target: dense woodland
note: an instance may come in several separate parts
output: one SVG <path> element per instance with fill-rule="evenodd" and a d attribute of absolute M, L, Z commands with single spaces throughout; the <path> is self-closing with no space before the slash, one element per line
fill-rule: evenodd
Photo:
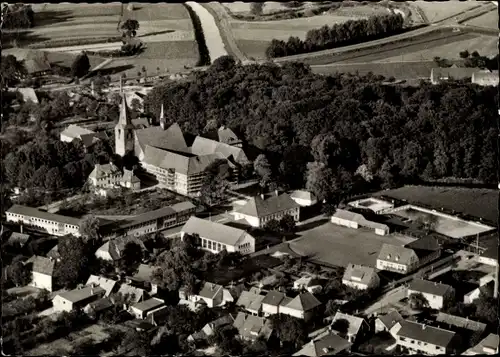
<path fill-rule="evenodd" d="M 367 19 L 355 20 L 350 20 L 343 23 L 335 24 L 330 27 L 326 25 L 318 29 L 308 30 L 305 41 L 303 41 L 297 37 L 290 37 L 287 42 L 280 40 L 273 39 L 266 51 L 266 56 L 269 58 L 281 57 L 333 48 L 360 43 L 396 34 L 403 30 L 404 18 L 399 14 L 379 16 L 372 16 Z"/>
<path fill-rule="evenodd" d="M 367 184 L 385 187 L 427 179 L 452 177 L 478 179 L 492 184 L 496 177 L 496 112 L 498 97 L 496 89 L 458 82 L 433 85 L 422 83 L 420 87 L 408 87 L 383 84 L 380 77 L 348 75 L 323 76 L 312 74 L 307 66 L 300 64 L 285 64 L 281 67 L 272 64 L 240 66 L 228 57 L 218 58 L 207 72 L 195 74 L 193 80 L 185 83 L 169 83 L 155 88 L 146 99 L 146 105 L 157 116 L 163 102 L 167 120 L 179 122 L 183 129 L 194 134 L 201 133 L 209 121 L 216 120 L 218 125 L 226 125 L 242 133 L 247 142 L 264 152 L 273 171 L 273 176 L 280 185 L 291 188 L 309 187 L 321 197 L 334 201 L 342 194 L 347 194 L 366 189 Z"/>
<path fill-rule="evenodd" d="M 32 9 L 31 5 L 26 5 L 19 3 L 10 6 L 6 4 L 2 4 L 2 29 L 13 29 L 30 28 L 34 26 L 34 12 Z"/>

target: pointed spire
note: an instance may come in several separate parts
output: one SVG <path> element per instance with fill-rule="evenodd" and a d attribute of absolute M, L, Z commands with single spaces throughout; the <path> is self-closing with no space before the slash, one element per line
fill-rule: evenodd
<path fill-rule="evenodd" d="M 163 130 L 167 129 L 166 128 L 166 121 L 164 113 L 164 106 L 162 102 L 161 109 L 161 110 L 159 118 L 160 125 Z"/>
<path fill-rule="evenodd" d="M 128 106 L 126 100 L 125 94 L 121 93 L 122 100 L 120 106 L 120 112 L 118 124 L 125 125 L 131 125 L 129 111 Z"/>

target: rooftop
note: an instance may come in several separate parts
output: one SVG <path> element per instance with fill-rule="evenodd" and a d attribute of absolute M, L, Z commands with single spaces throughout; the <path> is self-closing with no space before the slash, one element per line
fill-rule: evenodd
<path fill-rule="evenodd" d="M 140 311 L 146 312 L 157 308 L 163 305 L 164 305 L 164 301 L 160 299 L 154 298 L 150 298 L 134 305 L 132 305 L 132 307 Z"/>
<path fill-rule="evenodd" d="M 251 339 L 256 339 L 259 335 L 263 335 L 268 340 L 272 332 L 272 328 L 269 322 L 265 318 L 251 315 L 239 312 L 233 324 L 234 327 L 238 330 L 240 335 L 244 338 Z"/>
<path fill-rule="evenodd" d="M 110 279 L 105 278 L 101 276 L 91 275 L 87 281 L 86 286 L 88 286 L 92 284 L 94 284 L 101 287 L 101 288 L 105 289 L 106 293 L 106 296 L 109 296 L 113 290 L 117 283 L 117 281 Z"/>
<path fill-rule="evenodd" d="M 144 298 L 143 297 L 146 295 L 146 291 L 142 289 L 126 284 L 122 284 L 118 292 L 124 296 L 128 294 L 128 295 L 132 297 L 132 302 L 133 300 L 136 304 L 137 303 Z"/>
<path fill-rule="evenodd" d="M 55 263 L 52 259 L 43 257 L 41 256 L 33 256 L 26 262 L 28 263 L 32 263 L 32 271 L 38 273 L 46 275 L 53 276 Z"/>
<path fill-rule="evenodd" d="M 291 198 L 309 200 L 313 200 L 315 199 L 314 194 L 311 193 L 311 192 L 303 190 L 294 190 L 290 195 Z"/>
<path fill-rule="evenodd" d="M 398 311 L 394 310 L 386 314 L 378 316 L 378 318 L 386 327 L 389 330 L 395 325 L 399 322 L 403 321 L 403 317 L 400 315 Z"/>
<path fill-rule="evenodd" d="M 453 289 L 450 285 L 442 284 L 421 279 L 415 279 L 410 282 L 408 289 L 409 290 L 440 296 L 444 296 L 447 292 Z"/>
<path fill-rule="evenodd" d="M 273 290 L 268 292 L 268 293 L 262 301 L 262 304 L 267 304 L 273 306 L 279 306 L 281 302 L 284 298 L 285 294 L 275 290 Z"/>
<path fill-rule="evenodd" d="M 386 261 L 397 262 L 400 264 L 409 264 L 411 260 L 411 257 L 415 255 L 415 252 L 411 249 L 400 246 L 389 244 L 384 243 L 380 251 L 378 258 L 380 260 Z"/>
<path fill-rule="evenodd" d="M 202 288 L 198 294 L 198 296 L 201 296 L 206 298 L 213 299 L 220 290 L 221 292 L 223 288 L 221 285 L 215 284 L 209 282 L 205 282 Z"/>
<path fill-rule="evenodd" d="M 70 124 L 65 130 L 61 132 L 61 135 L 63 135 L 74 138 L 79 138 L 83 135 L 91 134 L 95 134 L 96 133 L 92 131 L 74 124 Z"/>
<path fill-rule="evenodd" d="M 106 291 L 102 288 L 98 286 L 98 287 L 87 286 L 80 289 L 76 289 L 56 295 L 75 304 L 76 303 L 85 300 L 93 296 L 98 295 L 104 295 Z"/>
<path fill-rule="evenodd" d="M 10 246 L 14 245 L 18 245 L 22 247 L 29 241 L 30 237 L 30 235 L 21 233 L 13 232 L 7 241 L 7 245 L 11 245 Z"/>
<path fill-rule="evenodd" d="M 292 356 L 303 356 L 314 357 L 335 355 L 336 354 L 347 350 L 351 346 L 350 342 L 331 331 L 326 331 L 318 336 L 302 347 L 303 348 Z"/>
<path fill-rule="evenodd" d="M 369 284 L 373 277 L 376 273 L 374 268 L 369 267 L 360 265 L 349 264 L 346 268 L 344 273 L 343 280 L 351 281 L 355 281 L 364 284 Z"/>
<path fill-rule="evenodd" d="M 102 298 L 100 299 L 99 299 L 90 303 L 89 304 L 92 309 L 97 312 L 99 311 L 103 311 L 104 310 L 112 307 L 113 305 L 110 299 L 108 298 Z"/>
<path fill-rule="evenodd" d="M 70 225 L 79 226 L 80 224 L 80 220 L 72 217 L 69 217 L 38 210 L 38 209 L 26 206 L 19 205 L 15 204 L 9 209 L 5 212 L 10 213 L 17 214 L 35 218 L 43 219 L 56 222 Z"/>
<path fill-rule="evenodd" d="M 192 216 L 185 224 L 182 229 L 182 232 L 189 234 L 197 234 L 202 237 L 228 245 L 233 246 L 249 234 L 243 230 L 225 225 L 220 223 L 210 221 Z"/>
<path fill-rule="evenodd" d="M 280 195 L 274 195 L 266 199 L 263 199 L 259 196 L 253 197 L 248 200 L 247 203 L 238 210 L 239 213 L 255 217 L 264 217 L 280 212 L 287 210 L 298 208 L 299 206 L 288 194 L 284 193 Z"/>
<path fill-rule="evenodd" d="M 499 336 L 500 335 L 491 333 L 482 340 L 475 346 L 469 349 L 462 354 L 464 355 L 491 355 L 498 354 L 498 347 L 500 343 Z"/>
<path fill-rule="evenodd" d="M 484 332 L 487 326 L 483 323 L 468 319 L 468 318 L 457 316 L 452 315 L 441 312 L 440 311 L 435 321 L 443 325 L 453 326 L 473 331 Z"/>
<path fill-rule="evenodd" d="M 402 328 L 396 333 L 398 334 L 396 335 L 424 342 L 438 346 L 447 348 L 455 336 L 455 332 L 429 326 L 415 322 L 405 320 L 400 323 Z"/>
<path fill-rule="evenodd" d="M 142 129 L 135 131 L 137 139 L 144 151 L 147 145 L 156 148 L 166 150 L 171 150 L 183 152 L 189 150 L 182 131 L 180 127 L 177 123 L 173 123 L 170 127 L 163 131 L 160 127 L 155 126 Z"/>
<path fill-rule="evenodd" d="M 362 214 L 356 213 L 346 210 L 341 209 L 337 209 L 333 216 L 334 217 L 346 220 L 348 220 L 356 222 L 368 228 L 375 229 L 379 229 L 388 230 L 389 228 L 387 225 L 367 220 Z"/>
<path fill-rule="evenodd" d="M 315 308 L 320 305 L 321 305 L 321 302 L 309 292 L 305 292 L 298 295 L 287 304 L 286 305 L 287 308 L 290 308 L 295 310 L 307 312 Z"/>
<path fill-rule="evenodd" d="M 364 319 L 360 317 L 357 317 L 352 315 L 346 314 L 339 312 L 338 311 L 335 315 L 331 325 L 332 327 L 334 323 L 339 320 L 346 320 L 349 322 L 348 331 L 347 330 L 348 335 L 357 335 L 363 323 L 366 323 Z"/>

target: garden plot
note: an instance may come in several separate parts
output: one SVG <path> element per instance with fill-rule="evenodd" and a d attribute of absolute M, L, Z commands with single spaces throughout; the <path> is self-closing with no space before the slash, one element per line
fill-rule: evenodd
<path fill-rule="evenodd" d="M 494 10 L 465 22 L 464 24 L 468 25 L 481 27 L 491 29 L 498 30 L 498 15 L 499 17 L 497 10 Z"/>
<path fill-rule="evenodd" d="M 447 1 L 443 2 L 421 1 L 415 1 L 414 5 L 418 6 L 423 12 L 430 23 L 431 23 L 443 20 L 449 17 L 457 15 L 463 12 L 479 6 L 482 4 L 480 2 L 472 1 Z"/>

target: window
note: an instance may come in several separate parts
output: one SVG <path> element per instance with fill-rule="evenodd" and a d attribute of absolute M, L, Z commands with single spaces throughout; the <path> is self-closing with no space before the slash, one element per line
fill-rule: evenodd
<path fill-rule="evenodd" d="M 406 338 L 402 337 L 398 338 L 401 340 L 399 341 L 406 341 Z"/>

